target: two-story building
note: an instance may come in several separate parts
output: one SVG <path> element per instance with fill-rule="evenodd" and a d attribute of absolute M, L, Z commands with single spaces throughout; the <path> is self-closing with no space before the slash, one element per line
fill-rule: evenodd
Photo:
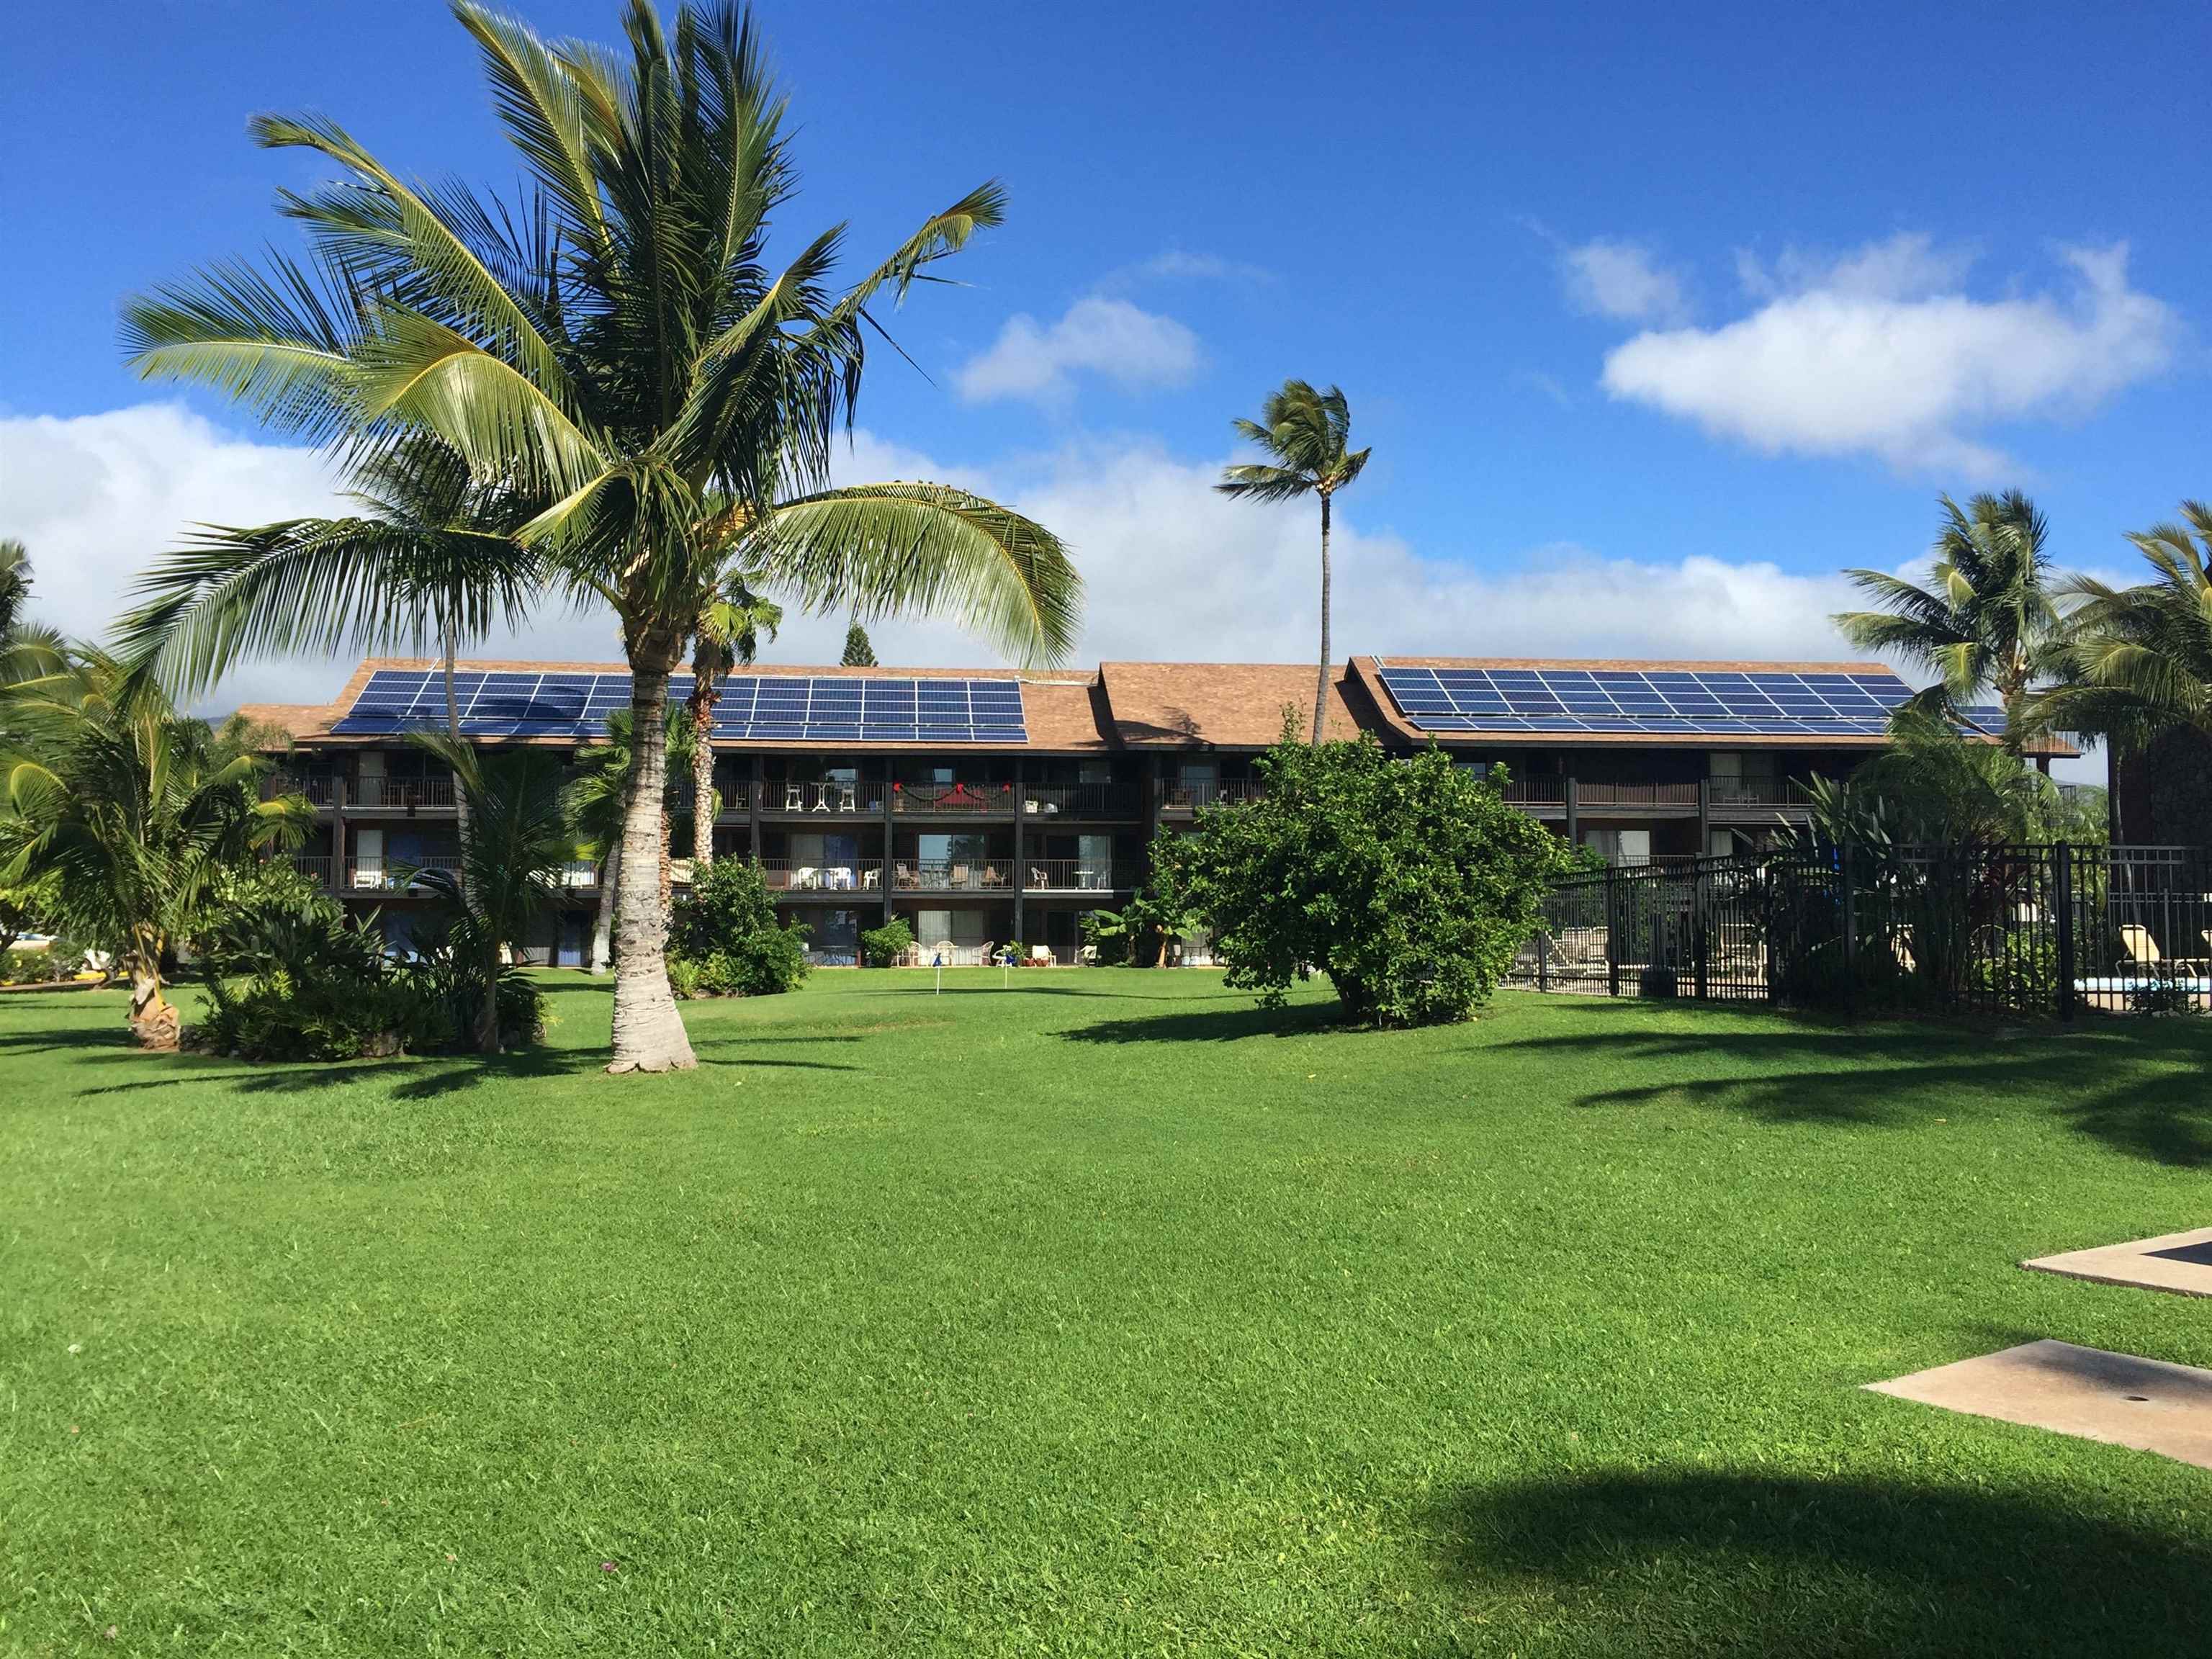
<path fill-rule="evenodd" d="M 1018 941 L 1073 961 L 1084 912 L 1118 907 L 1143 880 L 1153 836 L 1260 788 L 1253 762 L 1292 720 L 1310 721 L 1316 671 L 1298 665 L 1111 662 L 1065 672 L 753 666 L 723 680 L 715 720 L 715 855 L 757 861 L 785 918 L 805 922 L 817 961 L 851 962 L 860 930 L 903 915 L 924 945 L 970 960 L 988 945 Z M 1393 753 L 1437 744 L 1471 767 L 1506 769 L 1506 798 L 1573 842 L 1621 863 L 1737 849 L 1805 818 L 1807 780 L 1842 775 L 1886 741 L 1887 715 L 1910 690 L 1880 664 L 1618 662 L 1356 657 L 1332 672 L 1324 735 L 1370 734 Z M 444 674 L 430 661 L 368 660 L 327 707 L 258 706 L 241 712 L 286 731 L 293 750 L 275 787 L 298 787 L 318 809 L 319 826 L 299 866 L 350 902 L 378 908 L 396 939 L 415 925 L 410 872 L 453 863 L 458 852 L 452 777 L 406 733 L 447 722 Z M 629 704 L 629 675 L 620 665 L 502 661 L 459 665 L 453 687 L 465 735 L 485 747 L 529 745 L 573 754 L 603 734 L 606 714 Z M 529 948 L 532 960 L 581 967 L 587 959 L 600 871 L 580 857 L 565 876 L 568 896 Z"/>

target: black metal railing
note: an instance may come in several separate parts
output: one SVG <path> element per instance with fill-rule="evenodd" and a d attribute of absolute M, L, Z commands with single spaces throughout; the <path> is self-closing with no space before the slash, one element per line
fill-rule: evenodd
<path fill-rule="evenodd" d="M 2069 1018 L 2081 1010 L 2212 1010 L 2212 861 L 2201 848 L 2083 847 L 2059 844 L 1849 848 L 1691 860 L 1617 869 L 1559 882 L 1546 898 L 1544 920 L 1509 977 L 1544 989 L 1718 1000 L 1770 1000 L 1857 1012 L 1910 1009 Z"/>

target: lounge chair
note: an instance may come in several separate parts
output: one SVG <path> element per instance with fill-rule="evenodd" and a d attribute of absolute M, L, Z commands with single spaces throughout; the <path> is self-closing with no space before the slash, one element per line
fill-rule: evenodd
<path fill-rule="evenodd" d="M 914 889 L 919 886 L 918 878 L 913 868 L 907 864 L 902 862 L 895 864 L 895 882 L 900 889 Z"/>
<path fill-rule="evenodd" d="M 969 886 L 970 866 L 964 863 L 954 863 L 951 867 L 947 886 L 956 890 L 964 890 Z"/>
<path fill-rule="evenodd" d="M 999 888 L 1007 886 L 1007 878 L 994 866 L 986 865 L 981 875 L 981 884 L 987 888 Z"/>

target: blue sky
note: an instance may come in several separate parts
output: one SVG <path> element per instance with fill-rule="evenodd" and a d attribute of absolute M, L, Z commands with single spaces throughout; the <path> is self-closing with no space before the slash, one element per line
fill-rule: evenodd
<path fill-rule="evenodd" d="M 1231 451 L 1228 423 L 1287 374 L 1343 384 L 1376 461 L 1346 503 L 1338 641 L 1350 649 L 1843 655 L 1822 626 L 1842 564 L 1908 565 L 1932 534 L 1935 493 L 2020 482 L 2051 514 L 2063 561 L 2125 571 L 2124 532 L 2209 489 L 2201 414 L 2212 289 L 2197 220 L 2212 167 L 2171 71 L 2205 61 L 2212 16 L 2203 6 L 2067 7 L 1413 8 L 999 6 L 769 4 L 760 12 L 792 96 L 806 189 L 786 215 L 793 239 L 847 217 L 857 254 L 887 247 L 922 213 L 994 174 L 1012 190 L 1011 222 L 957 262 L 969 288 L 923 292 L 897 325 L 927 380 L 886 354 L 872 368 L 854 470 L 929 471 L 1015 496 L 1078 545 L 1094 587 L 1088 653 L 1303 657 L 1314 613 L 1309 520 L 1210 501 L 1203 485 Z M 465 40 L 438 4 L 144 6 L 100 27 L 50 8 L 17 18 L 0 123 L 13 257 L 0 262 L 0 532 L 27 537 L 56 616 L 81 628 L 188 519 L 308 510 L 313 465 L 274 451 L 214 402 L 134 381 L 114 344 L 119 295 L 284 234 L 270 192 L 324 169 L 247 147 L 243 123 L 258 109 L 325 111 L 404 171 L 513 179 Z M 614 7 L 544 1 L 518 9 L 543 31 L 613 38 Z M 977 648 L 930 628 L 889 630 L 905 655 L 973 659 Z M 331 673 L 309 667 L 242 675 L 240 690 L 319 694 Z M 604 654 L 602 621 L 556 619 L 538 641 Z M 787 655 L 828 637 L 801 624 Z"/>

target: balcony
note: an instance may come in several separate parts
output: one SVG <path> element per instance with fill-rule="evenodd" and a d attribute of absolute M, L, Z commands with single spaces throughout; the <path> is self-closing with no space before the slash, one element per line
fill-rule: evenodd
<path fill-rule="evenodd" d="M 770 892 L 789 894 L 812 894 L 880 893 L 881 863 L 811 866 L 787 859 L 765 859 L 757 861 L 766 887 Z"/>
<path fill-rule="evenodd" d="M 1054 859 L 1024 861 L 1024 890 L 1033 892 L 1107 892 L 1115 890 L 1115 868 L 1110 860 Z"/>
<path fill-rule="evenodd" d="M 1578 811 L 1584 816 L 1609 811 L 1626 811 L 1666 815 L 1693 815 L 1698 808 L 1699 786 L 1695 782 L 1632 783 L 1577 781 L 1575 792 Z"/>
<path fill-rule="evenodd" d="M 784 782 L 770 781 L 760 784 L 759 810 L 763 816 L 836 816 L 880 815 L 883 805 L 885 786 L 867 781 Z"/>
<path fill-rule="evenodd" d="M 927 860 L 900 861 L 894 864 L 894 884 L 901 891 L 941 892 L 1010 892 L 1012 885 L 1012 860 L 983 859 L 965 860 Z"/>
<path fill-rule="evenodd" d="M 1133 786 L 1111 782 L 1069 785 L 1024 785 L 1020 790 L 1023 813 L 1033 817 L 1060 817 L 1097 820 L 1134 820 L 1141 817 L 1139 791 Z"/>
<path fill-rule="evenodd" d="M 265 774 L 261 780 L 259 793 L 261 800 L 269 801 L 287 794 L 297 793 L 305 797 L 311 805 L 322 810 L 332 807 L 338 797 L 337 780 L 328 775 L 305 776 L 280 771 Z"/>
<path fill-rule="evenodd" d="M 1768 821 L 1781 814 L 1801 818 L 1809 811 L 1810 796 L 1806 785 L 1802 780 L 1766 778 L 1748 780 L 1714 779 L 1709 786 L 1710 812 L 1715 819 L 1731 822 Z"/>
<path fill-rule="evenodd" d="M 462 861 L 456 854 L 431 854 L 408 860 L 388 859 L 370 860 L 348 860 L 344 866 L 343 889 L 349 892 L 403 892 L 409 889 L 416 872 L 436 870 L 457 874 Z"/>
<path fill-rule="evenodd" d="M 1232 780 L 1165 781 L 1160 787 L 1159 808 L 1163 817 L 1188 817 L 1200 810 L 1218 805 L 1229 805 L 1259 799 L 1265 793 L 1265 787 L 1258 779 L 1236 779 Z"/>
<path fill-rule="evenodd" d="M 1503 798 L 1508 804 L 1526 808 L 1546 809 L 1564 812 L 1566 779 L 1555 775 L 1521 776 L 1510 774 L 1503 790 Z"/>
<path fill-rule="evenodd" d="M 370 811 L 399 811 L 412 814 L 421 811 L 451 812 L 454 805 L 453 781 L 450 776 L 405 778 L 379 775 L 362 778 L 350 793 L 349 805 L 356 809 Z"/>
<path fill-rule="evenodd" d="M 919 817 L 939 816 L 972 817 L 981 816 L 1012 816 L 1014 811 L 1014 787 L 1011 782 L 963 780 L 948 782 L 899 782 L 890 787 L 894 815 Z"/>
<path fill-rule="evenodd" d="M 568 860 L 556 874 L 557 886 L 567 891 L 596 891 L 599 885 L 599 867 L 596 862 L 589 860 Z"/>
<path fill-rule="evenodd" d="M 327 890 L 330 885 L 334 860 L 326 855 L 294 855 L 289 856 L 289 862 L 295 872 L 320 889 Z"/>

